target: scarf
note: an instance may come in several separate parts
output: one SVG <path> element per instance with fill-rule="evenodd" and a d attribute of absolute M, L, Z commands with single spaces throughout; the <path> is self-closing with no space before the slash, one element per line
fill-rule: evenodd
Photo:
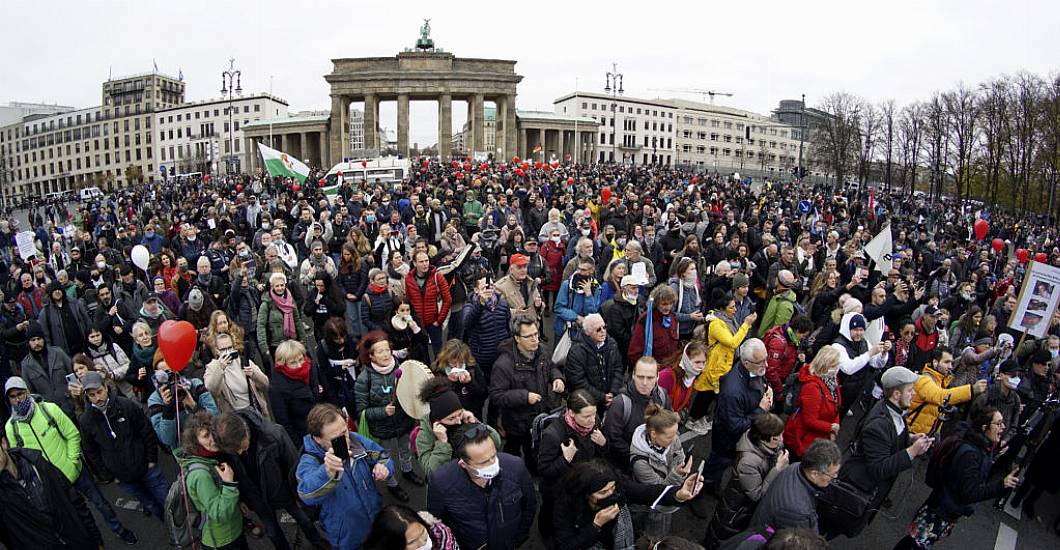
<path fill-rule="evenodd" d="M 376 364 L 374 361 L 370 363 L 373 370 L 381 375 L 386 376 L 390 374 L 395 368 L 397 362 L 392 359 L 388 366 L 383 366 Z"/>
<path fill-rule="evenodd" d="M 734 318 L 726 313 L 725 310 L 715 310 L 714 313 L 715 318 L 724 322 L 727 327 L 732 334 L 736 334 L 738 332 L 739 328 L 736 323 Z"/>
<path fill-rule="evenodd" d="M 275 366 L 278 371 L 286 377 L 292 380 L 300 381 L 308 386 L 310 378 L 310 361 L 308 357 L 305 357 L 302 363 L 296 367 L 292 367 L 283 363 L 277 362 Z"/>
<path fill-rule="evenodd" d="M 193 452 L 194 455 L 197 456 L 210 459 L 216 459 L 222 454 L 218 451 L 211 451 L 207 449 L 200 447 Z"/>
<path fill-rule="evenodd" d="M 568 409 L 564 413 L 563 419 L 567 426 L 576 432 L 581 437 L 587 437 L 592 433 L 595 428 L 595 422 L 593 426 L 586 428 L 578 424 L 575 419 L 572 412 Z"/>
<path fill-rule="evenodd" d="M 141 363 L 148 365 L 152 363 L 157 347 L 158 346 L 153 345 L 146 348 L 141 347 L 138 343 L 134 343 L 133 352 L 134 357 Z"/>
<path fill-rule="evenodd" d="M 820 377 L 827 387 L 832 395 L 834 401 L 838 402 L 838 381 L 836 376 L 829 376 L 825 375 Z"/>
<path fill-rule="evenodd" d="M 369 289 L 372 293 L 377 294 L 381 294 L 387 291 L 386 285 L 378 286 L 374 282 L 369 284 Z"/>
<path fill-rule="evenodd" d="M 274 304 L 280 311 L 283 315 L 283 333 L 288 338 L 296 338 L 296 328 L 294 318 L 294 306 L 292 293 L 285 291 L 284 296 L 279 296 L 274 292 L 270 290 L 270 295 Z"/>
<path fill-rule="evenodd" d="M 153 320 L 157 319 L 161 316 L 163 309 L 160 305 L 156 312 L 152 313 L 147 311 L 145 307 L 141 306 L 139 313 L 143 316 Z"/>

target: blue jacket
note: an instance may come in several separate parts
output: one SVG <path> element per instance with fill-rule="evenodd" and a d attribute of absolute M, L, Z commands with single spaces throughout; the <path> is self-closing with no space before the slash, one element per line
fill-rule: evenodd
<path fill-rule="evenodd" d="M 718 393 L 715 418 L 712 435 L 712 452 L 717 452 L 721 457 L 736 458 L 736 444 L 744 433 L 750 429 L 753 418 L 764 412 L 758 407 L 766 386 L 764 376 L 752 378 L 741 362 L 737 361 L 731 370 L 720 379 L 720 387 Z"/>
<path fill-rule="evenodd" d="M 354 550 L 359 549 L 370 533 L 372 525 L 382 506 L 382 498 L 375 486 L 372 470 L 376 463 L 384 462 L 393 477 L 395 472 L 393 460 L 387 455 L 385 449 L 373 441 L 351 432 L 351 445 L 350 452 L 353 462 L 346 465 L 344 474 L 337 479 L 331 478 L 326 471 L 323 462 L 325 452 L 309 434 L 303 437 L 303 451 L 296 469 L 298 495 L 305 504 L 321 506 L 320 521 L 332 547 L 337 550 Z"/>
<path fill-rule="evenodd" d="M 166 407 L 157 389 L 148 397 L 148 414 L 150 415 L 151 423 L 161 443 L 169 448 L 174 450 L 180 447 L 180 434 L 177 430 L 176 413 L 176 407 L 172 404 Z M 213 396 L 208 392 L 202 380 L 198 379 L 190 379 L 192 395 L 194 395 L 199 409 L 207 411 L 211 416 L 217 416 L 219 412 Z M 180 424 L 183 426 L 189 414 L 181 401 L 180 406 Z"/>
<path fill-rule="evenodd" d="M 511 316 L 509 305 L 505 299 L 498 294 L 494 297 L 495 303 L 492 309 L 481 304 L 477 293 L 472 293 L 463 309 L 463 340 L 467 342 L 478 365 L 490 369 L 499 354 L 499 345 L 511 337 L 509 323 Z"/>
<path fill-rule="evenodd" d="M 578 316 L 586 316 L 600 311 L 601 300 L 600 299 L 601 291 L 599 286 L 592 295 L 587 297 L 583 293 L 571 291 L 570 286 L 572 278 L 562 282 L 558 291 L 554 309 L 556 316 L 554 326 L 557 343 L 562 336 L 566 329 L 566 322 L 575 322 Z"/>
<path fill-rule="evenodd" d="M 152 255 L 156 255 L 160 253 L 162 248 L 163 248 L 164 242 L 163 238 L 157 234 L 153 234 L 152 238 L 146 235 L 142 238 L 140 243 L 146 247 Z"/>
<path fill-rule="evenodd" d="M 538 506 L 533 483 L 522 459 L 499 451 L 496 455 L 500 463 L 500 472 L 484 490 L 472 481 L 456 459 L 434 470 L 429 477 L 427 493 L 427 511 L 448 525 L 461 548 L 488 548 L 492 550 L 510 550 L 518 547 L 527 540 Z"/>

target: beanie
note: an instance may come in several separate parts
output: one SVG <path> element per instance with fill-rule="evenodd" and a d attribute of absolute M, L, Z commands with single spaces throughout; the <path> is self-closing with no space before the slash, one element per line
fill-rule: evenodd
<path fill-rule="evenodd" d="M 458 396 L 453 390 L 446 390 L 433 395 L 428 402 L 430 409 L 429 418 L 432 423 L 437 422 L 448 416 L 454 412 L 463 408 Z"/>
<path fill-rule="evenodd" d="M 749 286 L 749 279 L 746 274 L 742 273 L 737 273 L 733 278 L 732 286 L 733 290 L 740 288 Z"/>

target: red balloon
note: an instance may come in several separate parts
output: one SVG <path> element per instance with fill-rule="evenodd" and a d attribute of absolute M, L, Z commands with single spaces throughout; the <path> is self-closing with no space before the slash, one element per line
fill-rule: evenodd
<path fill-rule="evenodd" d="M 1048 257 L 1046 253 L 1042 252 L 1037 252 L 1034 257 L 1034 261 L 1038 263 L 1047 263 L 1048 259 Z"/>
<path fill-rule="evenodd" d="M 568 177 L 567 182 L 568 185 L 572 185 L 575 183 L 575 179 L 572 177 Z"/>
<path fill-rule="evenodd" d="M 542 163 L 539 161 L 538 161 L 534 163 L 534 168 L 540 170 L 542 167 Z"/>
<path fill-rule="evenodd" d="M 520 157 L 516 156 L 515 155 L 512 159 L 512 162 L 515 164 L 519 164 L 520 162 Z"/>
<path fill-rule="evenodd" d="M 521 163 L 520 166 L 524 171 L 529 169 L 529 163 L 524 161 L 524 162 Z"/>
<path fill-rule="evenodd" d="M 426 174 L 426 169 L 424 168 L 420 168 L 419 172 L 422 174 Z"/>
<path fill-rule="evenodd" d="M 1027 263 L 1029 256 L 1029 251 L 1023 248 L 1016 249 L 1016 256 L 1020 263 Z"/>
<path fill-rule="evenodd" d="M 456 179 L 462 179 L 463 177 L 463 173 L 459 172 L 456 172 L 454 175 Z"/>
<path fill-rule="evenodd" d="M 454 161 L 453 160 L 452 165 L 454 169 L 458 169 L 460 165 L 458 161 Z"/>
<path fill-rule="evenodd" d="M 609 186 L 605 186 L 601 191 L 601 197 L 603 201 L 605 203 L 609 201 L 611 196 L 611 190 Z"/>
<path fill-rule="evenodd" d="M 522 177 L 525 175 L 524 171 L 520 168 L 519 168 L 515 170 L 516 175 Z"/>
<path fill-rule="evenodd" d="M 1005 244 L 1003 240 L 999 238 L 994 238 L 992 241 L 992 247 L 995 253 L 999 253 L 1004 248 Z"/>
<path fill-rule="evenodd" d="M 158 333 L 158 347 L 171 370 L 181 372 L 188 364 L 195 350 L 197 341 L 197 334 L 193 325 L 186 321 L 166 320 L 160 327 Z"/>
<path fill-rule="evenodd" d="M 421 161 L 421 165 L 425 167 L 428 166 L 429 162 L 427 159 L 422 159 Z"/>
<path fill-rule="evenodd" d="M 241 192 L 243 191 L 243 187 L 242 184 L 237 184 L 236 186 L 236 190 L 237 192 Z"/>
<path fill-rule="evenodd" d="M 489 170 L 489 165 L 486 163 L 482 163 L 479 167 L 479 171 L 481 172 L 485 172 Z"/>
<path fill-rule="evenodd" d="M 980 218 L 975 222 L 973 227 L 975 235 L 978 240 L 983 240 L 985 237 L 989 229 L 989 223 L 985 220 Z"/>
<path fill-rule="evenodd" d="M 293 184 L 291 188 L 294 193 L 299 193 L 301 188 L 299 184 Z"/>
<path fill-rule="evenodd" d="M 470 163 L 465 162 L 463 166 L 463 170 L 466 171 L 471 171 L 471 167 Z"/>

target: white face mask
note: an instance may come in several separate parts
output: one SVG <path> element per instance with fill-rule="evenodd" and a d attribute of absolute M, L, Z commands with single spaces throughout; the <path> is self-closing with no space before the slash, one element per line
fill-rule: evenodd
<path fill-rule="evenodd" d="M 639 295 L 637 293 L 629 294 L 623 293 L 623 296 L 626 301 L 632 304 L 633 304 L 637 303 Z"/>
<path fill-rule="evenodd" d="M 500 471 L 499 459 L 495 459 L 493 464 L 484 468 L 479 469 L 477 468 L 471 468 L 475 471 L 475 475 L 480 478 L 486 480 L 490 480 L 496 477 Z"/>
<path fill-rule="evenodd" d="M 106 262 L 102 261 L 96 263 L 98 269 L 106 269 Z"/>
<path fill-rule="evenodd" d="M 560 244 L 561 242 L 561 237 L 557 237 L 551 237 L 551 241 L 556 244 Z"/>
<path fill-rule="evenodd" d="M 1017 389 L 1022 379 L 1018 376 L 1009 377 L 1006 383 L 1007 383 L 1008 387 L 1013 390 Z"/>
<path fill-rule="evenodd" d="M 425 544 L 417 548 L 417 550 L 432 550 L 433 548 L 433 542 L 429 535 L 429 533 Z"/>

